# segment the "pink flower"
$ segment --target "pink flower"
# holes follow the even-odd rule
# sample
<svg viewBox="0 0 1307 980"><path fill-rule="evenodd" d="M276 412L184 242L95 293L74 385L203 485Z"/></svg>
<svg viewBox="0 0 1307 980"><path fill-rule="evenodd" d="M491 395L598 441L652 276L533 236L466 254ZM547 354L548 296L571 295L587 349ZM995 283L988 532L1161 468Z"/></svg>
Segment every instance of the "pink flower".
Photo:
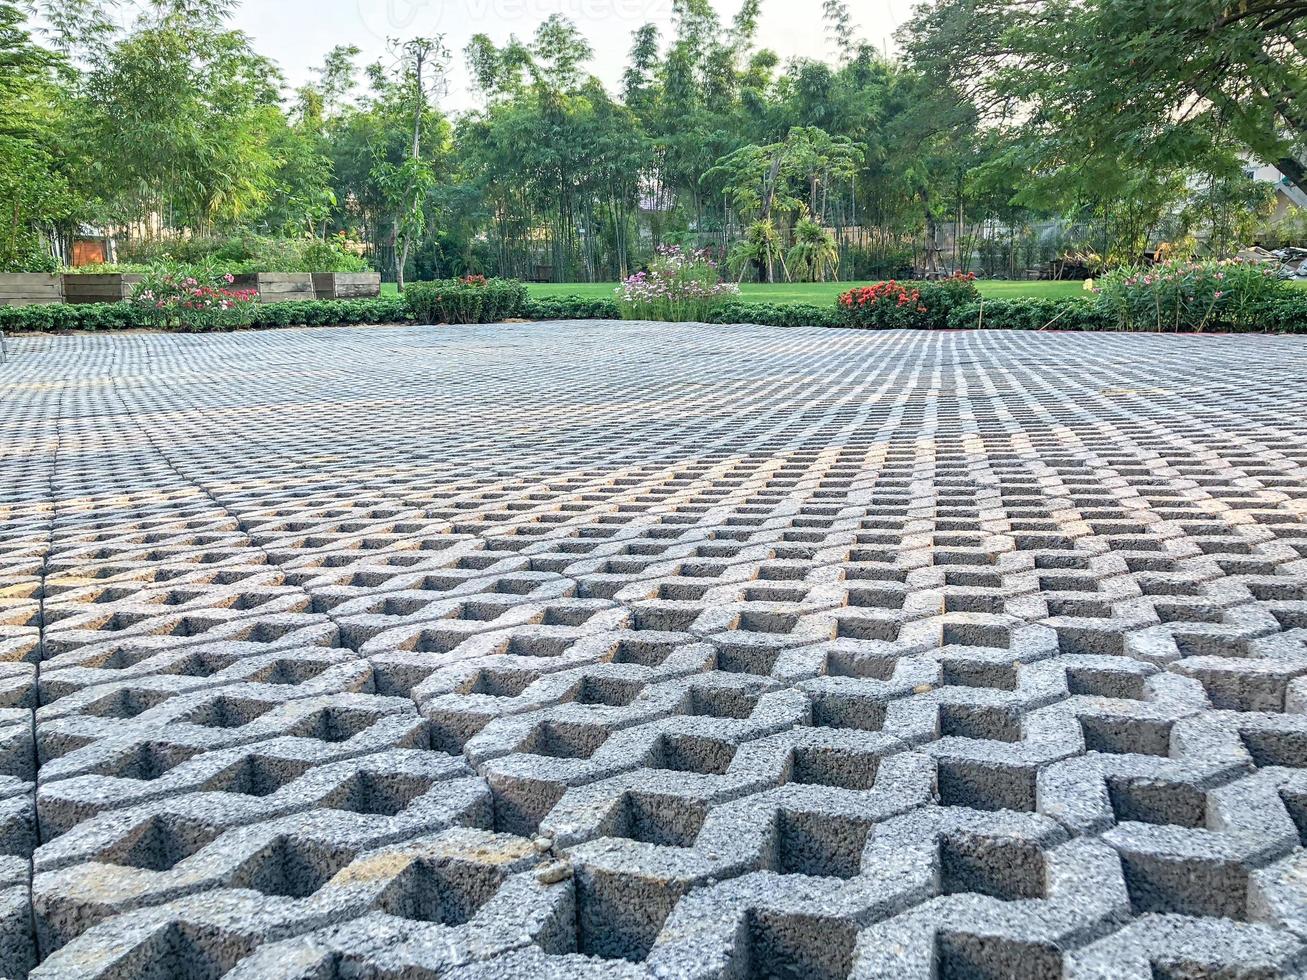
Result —
<svg viewBox="0 0 1307 980"><path fill-rule="evenodd" d="M1222 291L1217 291L1214 298L1218 300L1222 298L1226 294Z"/></svg>

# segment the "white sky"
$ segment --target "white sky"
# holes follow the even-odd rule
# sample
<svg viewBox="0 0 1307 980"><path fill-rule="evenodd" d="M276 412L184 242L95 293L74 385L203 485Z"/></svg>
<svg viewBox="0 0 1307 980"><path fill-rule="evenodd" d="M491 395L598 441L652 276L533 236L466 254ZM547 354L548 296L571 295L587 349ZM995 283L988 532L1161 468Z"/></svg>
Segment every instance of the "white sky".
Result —
<svg viewBox="0 0 1307 980"><path fill-rule="evenodd" d="M485 33L501 44L513 33L526 40L550 14L563 13L578 24L597 54L589 69L614 90L624 67L633 32L646 22L658 23L666 39L671 31L672 0L246 0L232 23L252 36L258 51L278 61L292 86L306 82L327 51L336 44L354 43L365 51L359 62L365 65L385 52L386 38L442 34L455 56L446 106L459 110L472 104L462 50L474 34ZM764 0L759 45L777 51L784 60L796 56L824 57L831 54L821 14L822 0ZM910 16L912 0L852 0L851 4L860 36L883 48L890 44L893 31ZM730 23L741 0L713 0L725 23Z"/></svg>

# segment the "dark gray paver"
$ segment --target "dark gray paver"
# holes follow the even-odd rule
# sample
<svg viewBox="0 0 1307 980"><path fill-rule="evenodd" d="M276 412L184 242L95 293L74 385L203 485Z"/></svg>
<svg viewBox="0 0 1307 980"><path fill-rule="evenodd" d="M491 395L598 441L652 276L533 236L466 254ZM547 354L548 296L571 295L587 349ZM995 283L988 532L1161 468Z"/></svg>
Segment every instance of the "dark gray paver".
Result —
<svg viewBox="0 0 1307 980"><path fill-rule="evenodd" d="M1289 977L1307 967L1307 343L1292 338L883 333L574 322L476 328L395 328L15 339L0 382L0 976L57 978L764 977L840 978Z"/></svg>

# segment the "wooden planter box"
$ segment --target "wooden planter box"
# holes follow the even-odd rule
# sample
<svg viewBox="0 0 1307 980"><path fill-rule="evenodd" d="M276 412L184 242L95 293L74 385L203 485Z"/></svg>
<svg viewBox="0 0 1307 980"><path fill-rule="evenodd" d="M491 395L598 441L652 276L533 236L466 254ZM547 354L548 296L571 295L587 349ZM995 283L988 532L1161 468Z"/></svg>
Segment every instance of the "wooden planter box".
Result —
<svg viewBox="0 0 1307 980"><path fill-rule="evenodd" d="M35 274L0 274L0 306L20 306L58 304L64 302L63 277L59 275Z"/></svg>
<svg viewBox="0 0 1307 980"><path fill-rule="evenodd" d="M101 303L114 303L130 300L137 285L145 278L141 274L68 274L64 276L63 289L66 302L72 304Z"/></svg>
<svg viewBox="0 0 1307 980"><path fill-rule="evenodd" d="M381 287L381 274L374 272L364 273L317 273L312 276L317 300L336 300L374 298L380 297Z"/></svg>
<svg viewBox="0 0 1307 980"><path fill-rule="evenodd" d="M293 301L311 301L317 298L312 274L304 273L286 274L259 273L247 275L237 276L232 288L240 290L257 289L260 303L269 303Z"/></svg>

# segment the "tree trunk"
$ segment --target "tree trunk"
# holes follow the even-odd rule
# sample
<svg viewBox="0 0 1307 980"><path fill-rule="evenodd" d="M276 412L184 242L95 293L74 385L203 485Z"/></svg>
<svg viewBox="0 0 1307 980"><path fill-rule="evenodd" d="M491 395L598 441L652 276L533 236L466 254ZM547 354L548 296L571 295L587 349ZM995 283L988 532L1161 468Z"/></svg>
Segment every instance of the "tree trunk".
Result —
<svg viewBox="0 0 1307 980"><path fill-rule="evenodd" d="M1295 158L1290 156L1286 156L1274 162L1277 169L1299 190L1307 195L1307 167Z"/></svg>
<svg viewBox="0 0 1307 980"><path fill-rule="evenodd" d="M401 226L402 216L396 214L392 232L390 245L392 259L398 291L402 293L405 287L405 268L406 262L401 262L399 257L400 253L398 245L400 235L399 230Z"/></svg>

